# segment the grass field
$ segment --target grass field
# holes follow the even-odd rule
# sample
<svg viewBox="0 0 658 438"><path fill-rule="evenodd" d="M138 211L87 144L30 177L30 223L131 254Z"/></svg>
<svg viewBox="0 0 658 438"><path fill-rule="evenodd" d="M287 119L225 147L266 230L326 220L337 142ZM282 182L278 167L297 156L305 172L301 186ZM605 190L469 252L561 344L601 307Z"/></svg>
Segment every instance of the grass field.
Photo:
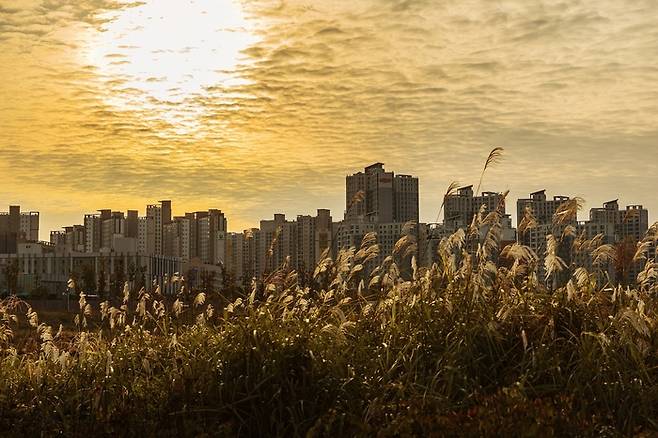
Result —
<svg viewBox="0 0 658 438"><path fill-rule="evenodd" d="M413 238L402 238L393 255L371 273L363 268L379 252L375 235L366 236L361 247L342 252L335 260L326 257L316 268L311 286L301 286L296 273L284 266L224 307L215 297L186 290L183 282L179 296L169 301L154 291L125 291L124 300L115 306L104 303L94 310L82 296L72 324L59 333L57 324L70 316L57 311L39 316L23 303L5 300L0 308L0 429L17 435L150 434L159 429L163 435L322 436L464 436L649 435L657 432L658 396L657 286L654 262L648 261L637 288L611 287L600 282L604 269L592 273L546 262L547 278L559 272L565 283L549 290L535 274L536 256L516 244L503 250L510 263L498 267L493 261L502 255L498 249L494 226L476 255L464 251L478 235L461 231L440 243L439 261L430 268L416 268ZM411 265L408 276L400 275L400 265Z"/></svg>

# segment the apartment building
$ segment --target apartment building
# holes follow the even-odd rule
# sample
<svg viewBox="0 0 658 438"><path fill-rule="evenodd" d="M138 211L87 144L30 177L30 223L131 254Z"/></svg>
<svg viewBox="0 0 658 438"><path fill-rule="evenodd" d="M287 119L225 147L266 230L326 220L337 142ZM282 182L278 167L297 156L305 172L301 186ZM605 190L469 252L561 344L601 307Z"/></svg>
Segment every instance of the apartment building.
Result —
<svg viewBox="0 0 658 438"><path fill-rule="evenodd" d="M39 212L21 212L20 206L9 206L8 212L0 212L0 253L16 253L18 243L23 242L35 242L39 240Z"/></svg>
<svg viewBox="0 0 658 438"><path fill-rule="evenodd" d="M68 290L68 281L72 278L76 279L77 289L88 294L97 294L103 297L119 296L125 282L129 282L135 287L158 285L164 294L174 294L176 286L169 281L176 273L182 272L183 266L181 259L161 256L145 255L134 252L100 252L96 253L76 252L61 252L53 244L42 242L26 242L19 244L16 254L0 254L0 295L5 296L9 294L29 295L36 294L42 296L46 295L59 297ZM8 278L6 269L12 263L17 269L17 278Z"/></svg>
<svg viewBox="0 0 658 438"><path fill-rule="evenodd" d="M190 220L184 216L178 216L173 218L172 222L164 226L164 240L165 246L164 251L166 255L180 258L186 262L191 259L190 248L190 237L191 227Z"/></svg>
<svg viewBox="0 0 658 438"><path fill-rule="evenodd" d="M555 214L564 203L570 200L570 198L566 196L555 196L551 199L548 199L546 195L546 190L541 190L530 194L530 198L518 199L517 202L517 224L522 222L527 207L530 208L535 218L539 224L551 224Z"/></svg>
<svg viewBox="0 0 658 438"><path fill-rule="evenodd" d="M313 271L326 250L331 250L333 235L333 229L331 213L328 209L318 209L316 216L307 215L305 216L299 215L296 220L297 224L296 232L297 250L297 256L295 261L295 267L300 271Z"/></svg>
<svg viewBox="0 0 658 438"><path fill-rule="evenodd" d="M50 231L50 244L52 245L62 253L71 252L82 253L86 252L86 231L84 225L75 225L64 227L63 231Z"/></svg>
<svg viewBox="0 0 658 438"><path fill-rule="evenodd" d="M620 209L618 200L613 200L605 203L600 207L590 209L588 222L584 222L581 226L597 230L604 235L604 243L615 245L616 257L614 266L608 266L610 278L614 281L626 284L631 284L635 282L638 274L644 267L643 263L633 262L632 258L635 252L637 242L643 239L648 230L649 225L648 216L648 210L641 205L629 205L624 209ZM586 266L591 265L590 257L585 257L585 259L578 262Z"/></svg>
<svg viewBox="0 0 658 438"><path fill-rule="evenodd" d="M375 163L365 168L363 172L359 172L346 177L346 201L345 220L362 220L385 223L414 221L418 224L419 216L419 195L418 178L408 175L397 175L393 172L386 172L383 163ZM363 193L363 200L357 200L359 191Z"/></svg>
<svg viewBox="0 0 658 438"><path fill-rule="evenodd" d="M227 221L223 211L216 209L210 209L207 211L201 211L190 213L186 213L184 217L189 224L188 238L189 240L189 248L188 250L190 259L197 259L206 264L215 265L223 263L225 242L227 230Z"/></svg>
<svg viewBox="0 0 658 438"><path fill-rule="evenodd" d="M147 222L153 222L153 253L159 255L164 255L164 243L163 239L164 235L164 227L170 223L172 219L172 204L170 200L159 201L157 204L151 204L146 206L146 214Z"/></svg>
<svg viewBox="0 0 658 438"><path fill-rule="evenodd" d="M125 236L125 220L124 213L122 212L113 211L104 215L100 215L105 217L101 219L101 250L105 249L106 250L112 249L113 242L116 236Z"/></svg>
<svg viewBox="0 0 658 438"><path fill-rule="evenodd" d="M624 210L620 209L618 199L604 203L600 208L591 208L589 217L591 222L610 224L614 226L614 236L616 241L621 241L627 239L638 241L642 239L646 233L649 225L648 214L648 210L641 205L629 205Z"/></svg>
<svg viewBox="0 0 658 438"><path fill-rule="evenodd" d="M528 227L518 232L518 243L527 246L538 256L538 267L537 274L540 279L546 278L545 264L547 249L547 239L549 235L555 236L560 242L557 249L557 254L564 262L568 266L572 265L572 259L573 253L571 249L573 238L569 236L560 239L567 227L577 227L577 215L575 211L568 217L562 218L561 225L554 224L555 214L572 198L565 196L555 196L549 199L544 189L536 192L531 193L529 198L517 199L517 224L523 223L527 208L531 212L536 222L532 227ZM555 274L551 284L564 282L568 276L568 271Z"/></svg>
<svg viewBox="0 0 658 438"><path fill-rule="evenodd" d="M446 197L444 208L444 223L449 229L455 229L468 227L471 223L474 216L478 214L482 206L486 207L486 213L499 209L500 214L505 215L505 201L502 194L494 192L484 192L479 196L474 196L473 185L459 188L455 193Z"/></svg>

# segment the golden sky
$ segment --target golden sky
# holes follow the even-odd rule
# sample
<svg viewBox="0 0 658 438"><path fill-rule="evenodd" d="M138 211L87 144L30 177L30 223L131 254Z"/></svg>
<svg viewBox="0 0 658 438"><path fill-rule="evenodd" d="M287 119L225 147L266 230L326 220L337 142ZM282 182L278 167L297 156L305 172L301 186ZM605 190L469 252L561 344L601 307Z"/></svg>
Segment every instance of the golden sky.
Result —
<svg viewBox="0 0 658 438"><path fill-rule="evenodd" d="M491 147L505 147L505 160L486 176L484 190L510 190L512 199L545 187L549 193L585 197L589 207L619 196L621 204L641 203L658 212L658 3L654 0L343 0L321 1L281 0L0 0L0 210L11 202L42 213L42 239L53 229L82 221L82 214L103 208L143 210L146 203L172 198L175 213L213 207L227 212L230 230L239 230L281 211L291 216L329 207L337 220L344 210L344 176L379 160L389 169L420 176L421 220L434 220L444 191L452 180L473 184Z"/></svg>

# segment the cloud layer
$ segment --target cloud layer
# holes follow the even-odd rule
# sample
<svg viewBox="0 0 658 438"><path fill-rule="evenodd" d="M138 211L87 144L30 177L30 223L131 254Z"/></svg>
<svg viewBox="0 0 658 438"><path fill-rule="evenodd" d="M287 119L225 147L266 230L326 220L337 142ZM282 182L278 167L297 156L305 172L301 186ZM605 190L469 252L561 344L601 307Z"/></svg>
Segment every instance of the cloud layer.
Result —
<svg viewBox="0 0 658 438"><path fill-rule="evenodd" d="M0 198L42 211L46 230L104 205L122 209L171 196L179 210L216 206L228 212L230 229L239 229L281 210L293 215L328 206L338 219L344 207L344 175L381 160L392 170L421 177L421 217L433 220L443 192L451 180L474 182L491 146L505 146L507 159L486 176L485 190L511 189L513 198L544 187L551 193L584 196L592 205L619 196L623 202L641 203L658 212L658 65L658 5L652 0L551 1L547 0L379 0L320 2L250 0L238 3L197 0L157 9L154 1L134 2L103 0L62 1L16 0L0 5L0 170L4 176Z"/></svg>

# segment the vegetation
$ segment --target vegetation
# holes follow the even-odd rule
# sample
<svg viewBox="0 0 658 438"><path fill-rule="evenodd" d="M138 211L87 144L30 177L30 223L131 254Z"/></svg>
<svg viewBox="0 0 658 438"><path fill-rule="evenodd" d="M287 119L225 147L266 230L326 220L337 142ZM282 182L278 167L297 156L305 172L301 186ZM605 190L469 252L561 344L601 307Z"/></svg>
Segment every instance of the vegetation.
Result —
<svg viewBox="0 0 658 438"><path fill-rule="evenodd" d="M284 266L217 312L205 293L191 294L180 278L180 294L174 302L162 298L158 289L133 294L126 285L122 302L115 307L106 301L93 311L82 293L73 333L46 326L26 303L10 298L0 306L0 429L17 435L52 434L138 434L160 429L172 434L320 436L341 435L494 435L631 434L657 429L658 373L655 264L649 263L638 289L602 287L596 273L576 270L566 285L550 292L531 269L537 258L529 250L516 244L506 248L507 266L495 266L496 229L493 225L475 255L464 251L479 235L461 230L439 244L439 262L427 269L415 266L416 242L408 235L399 241L395 253L367 275L362 268L379 253L375 235L367 235L360 248L341 252L335 261L325 257L315 270L312 287L300 287L296 272ZM412 258L408 279L400 274L400 266ZM19 326L31 327L18 343ZM555 274L548 265L547 278Z"/></svg>
<svg viewBox="0 0 658 438"><path fill-rule="evenodd" d="M46 435L153 435L155 430L166 436L346 436L467 436L648 435L658 430L658 288L655 261L646 258L658 235L658 223L638 245L632 259L646 263L634 289L606 281L610 266L614 266L616 249L596 238L584 239L559 223L580 206L574 201L556 213L557 236L549 235L541 279L538 258L530 249L516 243L500 249L500 213L481 211L470 227L443 239L437 249L437 262L430 267L417 267L416 257L424 252L411 235L404 236L380 266L369 269L379 252L375 234L366 235L359 248L342 251L334 260L326 255L307 279L285 265L254 284L244 295L224 297L216 293L189 291L183 278L174 278L180 292L176 298L162 297L158 287L133 291L126 282L121 302L104 302L95 310L81 293L73 330L54 329L43 323L27 303L11 298L0 304L0 430L16 436ZM572 269L559 257L566 242L573 248L591 253L593 270Z"/></svg>

